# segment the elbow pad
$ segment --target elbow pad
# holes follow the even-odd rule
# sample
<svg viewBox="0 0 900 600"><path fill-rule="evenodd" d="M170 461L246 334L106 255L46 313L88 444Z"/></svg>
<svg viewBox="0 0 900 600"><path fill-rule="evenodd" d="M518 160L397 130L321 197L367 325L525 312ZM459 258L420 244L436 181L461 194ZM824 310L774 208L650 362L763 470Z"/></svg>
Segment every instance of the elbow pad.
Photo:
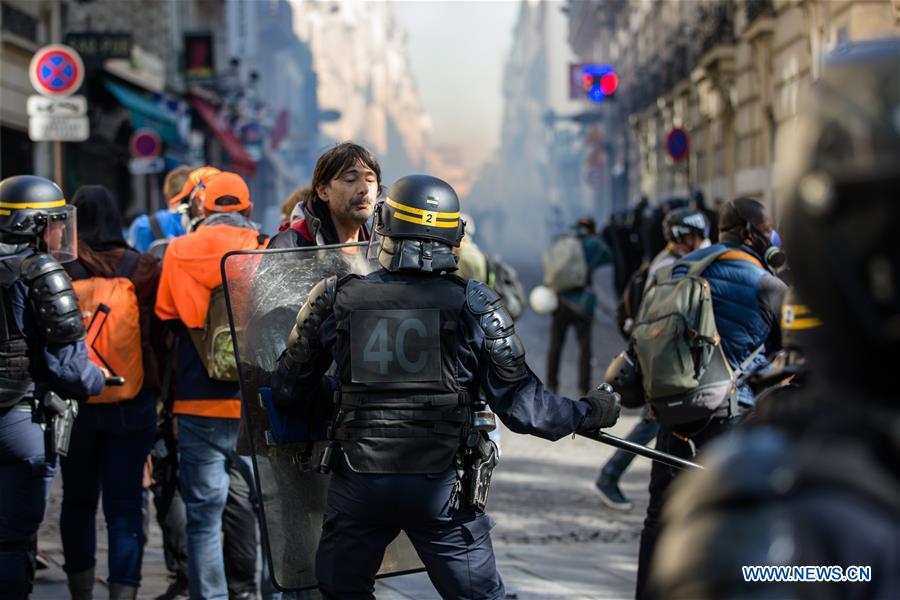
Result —
<svg viewBox="0 0 900 600"><path fill-rule="evenodd" d="M521 380L527 375L524 344L516 333L513 320L503 305L498 295L485 284L471 280L467 282L466 297L467 307L476 318L485 336L485 345L490 361L489 367L500 379L510 382Z"/></svg>
<svg viewBox="0 0 900 600"><path fill-rule="evenodd" d="M333 276L321 281L312 288L305 303L297 314L296 323L290 335L284 355L285 367L291 370L296 364L307 361L312 357L315 339L318 334L319 327L332 312L336 296L336 289L337 277Z"/></svg>
<svg viewBox="0 0 900 600"><path fill-rule="evenodd" d="M35 314L37 323L45 339L51 343L66 344L78 341L85 337L85 330L77 298L70 279L64 268L55 258L48 254L34 254L22 260L21 273L29 288L29 295Z"/></svg>

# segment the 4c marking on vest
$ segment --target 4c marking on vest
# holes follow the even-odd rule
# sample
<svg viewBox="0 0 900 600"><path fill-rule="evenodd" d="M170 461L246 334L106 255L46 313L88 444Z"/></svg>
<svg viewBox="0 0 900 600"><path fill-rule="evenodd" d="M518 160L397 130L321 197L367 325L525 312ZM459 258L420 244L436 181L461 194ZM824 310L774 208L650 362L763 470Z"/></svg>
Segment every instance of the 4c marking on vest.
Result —
<svg viewBox="0 0 900 600"><path fill-rule="evenodd" d="M361 310L352 312L350 320L351 360L352 382L357 383L375 383L428 382L439 381L441 376L440 325L440 309L415 309L411 310Z"/></svg>

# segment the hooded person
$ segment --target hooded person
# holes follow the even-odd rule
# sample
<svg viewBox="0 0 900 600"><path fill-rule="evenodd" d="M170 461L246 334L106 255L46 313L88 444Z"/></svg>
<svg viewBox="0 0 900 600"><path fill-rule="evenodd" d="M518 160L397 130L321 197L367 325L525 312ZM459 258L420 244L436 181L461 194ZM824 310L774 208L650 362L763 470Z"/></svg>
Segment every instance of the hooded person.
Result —
<svg viewBox="0 0 900 600"><path fill-rule="evenodd" d="M156 428L156 395L159 391L158 358L161 354L161 340L154 324L153 306L161 270L157 258L135 251L124 241L120 209L111 194L104 186L90 185L78 188L72 200L81 217L77 260L64 264L78 296L86 328L90 357L96 364L125 379L125 386L107 388L101 395L90 397L81 407L73 429L68 455L62 458L63 493L60 526L65 564L73 599L91 598L96 549L95 535L98 500L102 492L104 513L107 525L110 593L113 598L134 598L141 580L141 562L145 540L142 514L143 474L145 462L154 440Z"/></svg>

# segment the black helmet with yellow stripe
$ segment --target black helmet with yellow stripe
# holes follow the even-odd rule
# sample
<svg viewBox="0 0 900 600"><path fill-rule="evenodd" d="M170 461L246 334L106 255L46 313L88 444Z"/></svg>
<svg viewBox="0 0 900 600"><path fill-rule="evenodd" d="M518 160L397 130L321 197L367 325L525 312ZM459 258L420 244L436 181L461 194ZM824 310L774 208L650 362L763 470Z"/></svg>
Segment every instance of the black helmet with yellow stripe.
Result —
<svg viewBox="0 0 900 600"><path fill-rule="evenodd" d="M37 238L42 239L47 248L40 248L53 254L62 262L74 258L76 229L75 218L75 207L68 204L61 189L53 182L45 178L32 175L21 175L3 179L0 183L0 243L15 244L27 243Z"/></svg>
<svg viewBox="0 0 900 600"><path fill-rule="evenodd" d="M411 175L399 179L390 189L387 197L376 212L375 231L381 235L397 239L425 239L440 242L453 247L458 247L463 236L464 223L460 218L460 204L457 194L449 184L438 178L427 175Z"/></svg>
<svg viewBox="0 0 900 600"><path fill-rule="evenodd" d="M407 269L429 271L450 271L456 269L457 259L451 249L459 246L464 234L465 223L460 217L460 205L458 196L451 186L439 178L422 174L406 176L398 180L390 189L385 200L375 207L374 231L379 238L379 262L389 270Z"/></svg>

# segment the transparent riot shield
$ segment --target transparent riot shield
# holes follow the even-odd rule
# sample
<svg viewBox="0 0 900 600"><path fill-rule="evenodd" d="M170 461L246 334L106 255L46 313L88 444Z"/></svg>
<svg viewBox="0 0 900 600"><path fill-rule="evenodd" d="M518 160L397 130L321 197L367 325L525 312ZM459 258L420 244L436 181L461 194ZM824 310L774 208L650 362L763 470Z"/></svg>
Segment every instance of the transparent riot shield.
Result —
<svg viewBox="0 0 900 600"><path fill-rule="evenodd" d="M297 313L312 287L322 279L331 275L364 274L373 269L365 257L365 244L343 245L280 250L242 251L227 254L221 263L241 386L243 430L251 444L262 511L265 550L275 585L282 590L302 590L316 587L315 558L320 536L330 476L317 472L316 467L326 446L330 411L285 414L274 407L269 389L272 373L294 325ZM407 537L403 533L388 547L378 577L418 571L424 569Z"/></svg>

